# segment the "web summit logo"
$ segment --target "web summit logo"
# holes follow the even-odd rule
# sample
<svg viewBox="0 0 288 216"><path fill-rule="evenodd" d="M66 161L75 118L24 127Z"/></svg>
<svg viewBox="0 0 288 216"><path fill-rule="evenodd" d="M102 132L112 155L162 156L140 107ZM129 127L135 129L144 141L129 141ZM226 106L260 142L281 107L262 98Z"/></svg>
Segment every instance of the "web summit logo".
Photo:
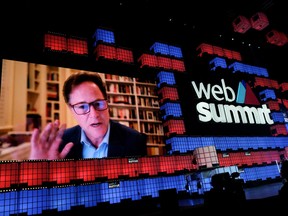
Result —
<svg viewBox="0 0 288 216"><path fill-rule="evenodd" d="M231 87L226 85L224 79L221 79L221 85L212 85L209 83L205 86L201 81L197 87L196 81L191 81L192 86L198 98L198 99L207 101L212 98L217 101L223 103L209 103L204 101L197 103L196 108L198 113L198 117L201 122L209 122L213 121L217 123L258 124L273 124L274 122L270 117L270 110L265 103L260 107L260 103L250 87L245 81L239 82L237 93L237 97L234 91ZM239 104L245 104L251 106L234 105L230 103L235 102Z"/></svg>

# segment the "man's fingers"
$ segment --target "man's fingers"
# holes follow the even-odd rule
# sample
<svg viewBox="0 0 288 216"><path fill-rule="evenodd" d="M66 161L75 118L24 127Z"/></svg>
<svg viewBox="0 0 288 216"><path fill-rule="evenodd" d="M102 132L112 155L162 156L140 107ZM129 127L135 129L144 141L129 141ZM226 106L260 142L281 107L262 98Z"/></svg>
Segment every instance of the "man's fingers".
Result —
<svg viewBox="0 0 288 216"><path fill-rule="evenodd" d="M31 145L33 148L36 147L37 143L38 145L38 141L40 133L40 132L38 128L35 128L33 131L31 138Z"/></svg>
<svg viewBox="0 0 288 216"><path fill-rule="evenodd" d="M62 137L66 128L66 124L62 124L57 132L57 138L61 138L62 140Z"/></svg>
<svg viewBox="0 0 288 216"><path fill-rule="evenodd" d="M62 151L60 153L60 158L63 159L65 158L70 151L74 144L72 142L68 142L70 143L66 144Z"/></svg>
<svg viewBox="0 0 288 216"><path fill-rule="evenodd" d="M48 123L42 131L41 134L39 130L40 129L34 129L34 130L31 137L31 149L30 158L52 159L64 159L72 147L74 143L67 144L61 153L59 151L59 147L62 141L62 137L66 128L66 125L64 124L60 126L59 120L56 120L56 121L52 123Z"/></svg>
<svg viewBox="0 0 288 216"><path fill-rule="evenodd" d="M53 123L51 123L51 128L48 139L49 143L52 143L55 139L58 134L59 126L59 120L57 120Z"/></svg>

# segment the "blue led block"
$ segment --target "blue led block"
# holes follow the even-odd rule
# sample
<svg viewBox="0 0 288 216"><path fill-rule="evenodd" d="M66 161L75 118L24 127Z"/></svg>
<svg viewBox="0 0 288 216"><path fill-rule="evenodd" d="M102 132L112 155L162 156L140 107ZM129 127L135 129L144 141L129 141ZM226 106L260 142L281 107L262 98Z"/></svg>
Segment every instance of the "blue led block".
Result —
<svg viewBox="0 0 288 216"><path fill-rule="evenodd" d="M156 42L150 47L150 51L151 51L156 54L157 54L168 55L166 56L170 55L169 45L167 44L162 43L158 42Z"/></svg>
<svg viewBox="0 0 288 216"><path fill-rule="evenodd" d="M160 88L162 84L175 85L176 85L175 76L174 78L174 73L170 72L162 71L157 74L157 87Z"/></svg>
<svg viewBox="0 0 288 216"><path fill-rule="evenodd" d="M214 71L218 68L222 68L226 69L227 67L226 60L224 58L216 57L209 62L210 70Z"/></svg>
<svg viewBox="0 0 288 216"><path fill-rule="evenodd" d="M112 31L99 28L100 29L96 29L95 33L93 34L93 38L94 42L93 44L94 48L96 46L98 42L102 42L111 44L115 44L115 39L114 32Z"/></svg>
<svg viewBox="0 0 288 216"><path fill-rule="evenodd" d="M169 52L170 56L178 58L183 58L183 56L182 51L180 47L176 47L176 46L169 45Z"/></svg>
<svg viewBox="0 0 288 216"><path fill-rule="evenodd" d="M86 207L93 207L97 205L100 201L101 194L100 187L100 182L99 184L83 185L81 185L77 186L77 201L78 205L82 205Z"/></svg>
<svg viewBox="0 0 288 216"><path fill-rule="evenodd" d="M50 189L45 188L43 189L24 190L20 190L18 194L19 198L18 209L19 213L27 213L28 215L32 215L41 214L43 210L45 210L49 209L49 204L48 199L49 201L49 195L48 190Z"/></svg>
<svg viewBox="0 0 288 216"><path fill-rule="evenodd" d="M14 190L16 191L12 191L2 192L0 194L0 209L1 215L5 216L9 216L13 214L16 215L19 213L18 204L18 191Z"/></svg>
<svg viewBox="0 0 288 216"><path fill-rule="evenodd" d="M267 77L269 76L267 69L265 68L249 65L238 62L234 62L228 66L228 70L229 69L234 73L238 72L252 74L250 75L255 75Z"/></svg>
<svg viewBox="0 0 288 216"><path fill-rule="evenodd" d="M77 187L72 186L69 186L65 187L57 187L49 189L49 198L50 202L49 202L51 209L56 209L59 211L63 211L70 210L72 206L77 206L77 197L76 191L77 193Z"/></svg>
<svg viewBox="0 0 288 216"><path fill-rule="evenodd" d="M274 122L285 123L285 119L283 113L281 112L273 112L270 114L272 119L273 119Z"/></svg>
<svg viewBox="0 0 288 216"><path fill-rule="evenodd" d="M164 104L160 107L161 113L162 111L162 116L163 120L166 120L169 116L176 117L182 117L182 112L181 107L179 103L173 103L169 102Z"/></svg>
<svg viewBox="0 0 288 216"><path fill-rule="evenodd" d="M259 94L261 101L265 101L264 102L268 100L269 99L276 99L276 95L274 90L270 89L266 89L260 92L259 93Z"/></svg>

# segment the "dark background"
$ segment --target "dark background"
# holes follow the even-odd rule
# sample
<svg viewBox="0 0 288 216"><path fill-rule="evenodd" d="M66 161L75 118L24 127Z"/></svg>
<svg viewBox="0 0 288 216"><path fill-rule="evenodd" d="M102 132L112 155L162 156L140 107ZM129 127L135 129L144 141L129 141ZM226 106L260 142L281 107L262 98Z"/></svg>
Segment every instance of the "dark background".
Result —
<svg viewBox="0 0 288 216"><path fill-rule="evenodd" d="M12 1L1 3L3 13L1 13L2 27L0 39L0 57L4 58L52 65L71 68L136 76L135 71L139 67L120 67L116 64L107 64L101 67L96 63L93 54L92 45L93 41L92 36L97 28L102 27L113 30L115 37L115 41L118 46L132 48L135 60L143 53L147 52L154 42L161 42L181 47L186 68L188 75L178 76L177 83L182 86L178 89L184 113L187 131L197 135L213 135L234 134L251 135L262 135L269 134L268 126L249 126L244 129L236 125L203 124L195 126L196 120L189 108L194 106L188 88L192 90L190 80L195 78L200 79L215 78L204 65L200 65L196 53L196 47L202 42L237 51L241 53L243 63L267 68L270 78L283 82L288 80L287 71L288 45L278 46L268 43L265 34L273 29L288 34L288 13L285 1L267 0L260 0L210 1L206 0L196 1L179 0L175 1L150 0L138 1L127 0L119 1L108 0L102 1L83 0L79 1L39 1L26 0L18 2ZM49 31L87 38L89 43L89 55L85 57L74 57L57 53L48 54L43 51L43 35ZM232 22L239 14L249 18L257 12L264 12L268 17L269 25L261 31L250 29L244 34L234 32ZM232 76L225 79L233 79Z"/></svg>
<svg viewBox="0 0 288 216"><path fill-rule="evenodd" d="M142 53L148 50L155 41L163 42L181 47L188 69L193 66L193 56L198 45L203 42L238 51L243 55L243 61L249 64L260 66L267 68L271 78L286 78L286 64L288 56L287 44L281 47L267 43L265 34L273 29L288 34L288 14L285 1L269 0L256 0L210 1L206 0L196 1L179 0L175 1L151 0L137 1L129 0L117 1L113 0L97 1L83 0L74 2L65 0L61 1L52 0L48 1L25 0L21 1L12 0L1 3L1 50L0 55L11 58L30 59L37 61L44 61L43 54L43 32L52 31L87 38L92 41L92 36L96 29L101 26L111 29L115 34L115 40L117 45L133 49L135 60ZM240 15L249 18L257 12L264 12L269 20L269 25L261 31L250 29L244 34L234 32L232 24L233 20ZM65 63L64 57L61 64ZM66 62L69 64L70 58ZM76 67L76 64L71 66Z"/></svg>

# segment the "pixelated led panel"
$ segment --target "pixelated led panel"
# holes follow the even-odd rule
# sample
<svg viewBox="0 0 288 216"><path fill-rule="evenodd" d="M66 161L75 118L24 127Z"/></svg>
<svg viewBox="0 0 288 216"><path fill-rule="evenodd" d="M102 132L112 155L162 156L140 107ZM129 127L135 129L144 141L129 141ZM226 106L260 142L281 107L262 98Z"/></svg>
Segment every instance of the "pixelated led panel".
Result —
<svg viewBox="0 0 288 216"><path fill-rule="evenodd" d="M216 46L209 44L205 43L201 43L201 44L197 46L196 50L197 54L197 56L202 57L206 55L217 55L220 57L225 57L230 59L234 59L240 61L242 61L242 58L240 52L232 50L230 50L217 46Z"/></svg>
<svg viewBox="0 0 288 216"><path fill-rule="evenodd" d="M279 85L281 91L284 92L288 91L288 83L286 82L282 83Z"/></svg>
<svg viewBox="0 0 288 216"><path fill-rule="evenodd" d="M232 24L235 32L241 33L245 33L251 28L251 24L249 19L242 15L239 16L233 20Z"/></svg>
<svg viewBox="0 0 288 216"><path fill-rule="evenodd" d="M67 49L71 54L84 55L88 55L88 43L87 39L81 38L72 37L68 37L67 40Z"/></svg>
<svg viewBox="0 0 288 216"><path fill-rule="evenodd" d="M163 55L168 57L179 58L177 59L183 58L183 56L181 48L177 46L171 45L164 43L159 42L155 42L150 48L150 52L151 51L155 54L160 55L158 54Z"/></svg>
<svg viewBox="0 0 288 216"><path fill-rule="evenodd" d="M100 176L100 169L98 169L99 165L99 160L94 159L90 158L92 159L84 159L75 161L75 179L79 180L83 180L85 182L91 182L95 181L96 177Z"/></svg>
<svg viewBox="0 0 288 216"><path fill-rule="evenodd" d="M118 61L121 61L125 63L133 63L134 61L133 53L132 50L125 48L121 48L117 47L116 50L116 57Z"/></svg>
<svg viewBox="0 0 288 216"><path fill-rule="evenodd" d="M176 85L176 82L175 77L173 72L164 71L160 71L157 75L157 87L159 88L163 85L167 84L168 85Z"/></svg>
<svg viewBox="0 0 288 216"><path fill-rule="evenodd" d="M280 103L277 101L267 101L266 103L268 107L271 111L280 111Z"/></svg>
<svg viewBox="0 0 288 216"><path fill-rule="evenodd" d="M95 59L98 60L102 58L103 59L115 60L117 59L116 48L114 45L103 44L99 44L95 47L94 51Z"/></svg>
<svg viewBox="0 0 288 216"><path fill-rule="evenodd" d="M203 147L195 148L193 152L193 155L199 168L211 168L219 165L219 162L215 146L207 146Z"/></svg>
<svg viewBox="0 0 288 216"><path fill-rule="evenodd" d="M272 136L286 135L288 134L287 127L285 125L281 124L276 124L278 125L274 125L270 127L270 129Z"/></svg>
<svg viewBox="0 0 288 216"><path fill-rule="evenodd" d="M253 29L261 31L262 30L268 26L269 25L269 21L268 18L265 13L261 12L259 12L255 13L250 19L250 22Z"/></svg>
<svg viewBox="0 0 288 216"><path fill-rule="evenodd" d="M161 104L165 102L166 101L178 101L179 99L179 97L178 92L176 87L171 87L165 86L163 87L158 90L159 101Z"/></svg>
<svg viewBox="0 0 288 216"><path fill-rule="evenodd" d="M140 65L140 68L145 67L149 67L156 68L158 67L158 63L157 56L145 53L141 55L138 59L139 60L137 60Z"/></svg>
<svg viewBox="0 0 288 216"><path fill-rule="evenodd" d="M213 47L214 46L209 44L203 43L201 43L196 49L197 54L200 58L201 57L205 54L209 54L210 55L214 54Z"/></svg>
<svg viewBox="0 0 288 216"><path fill-rule="evenodd" d="M48 173L49 171L48 167L48 162L46 161L23 161L23 162L19 164L19 184L30 186L37 186L41 185L45 182L47 182L49 181L49 177Z"/></svg>
<svg viewBox="0 0 288 216"><path fill-rule="evenodd" d="M173 69L172 68L172 63L171 58L167 57L159 56L157 56L158 67L161 68L169 70Z"/></svg>
<svg viewBox="0 0 288 216"><path fill-rule="evenodd" d="M107 29L97 28L92 37L93 41L93 46L95 47L100 43L116 44L115 43L115 36L113 31Z"/></svg>
<svg viewBox="0 0 288 216"><path fill-rule="evenodd" d="M254 87L260 86L261 87L266 87L276 89L280 89L280 85L279 85L278 81L270 79L270 78L259 77L255 77L254 80Z"/></svg>
<svg viewBox="0 0 288 216"><path fill-rule="evenodd" d="M13 188L13 185L18 185L19 181L19 163L16 161L0 161L0 174L1 172L0 179L0 189L11 188Z"/></svg>
<svg viewBox="0 0 288 216"><path fill-rule="evenodd" d="M166 121L163 124L164 135L168 137L175 134L182 135L186 133L185 124L184 126L184 121L181 119L170 119Z"/></svg>
<svg viewBox="0 0 288 216"><path fill-rule="evenodd" d="M46 33L44 36L44 46L45 50L49 51L66 52L67 52L67 41L66 36L65 34L51 33Z"/></svg>
<svg viewBox="0 0 288 216"><path fill-rule="evenodd" d="M166 55L168 56L170 54L169 45L164 43L159 42L155 42L150 48L150 49L153 53L158 54Z"/></svg>
<svg viewBox="0 0 288 216"><path fill-rule="evenodd" d="M287 40L287 35L284 33L273 29L273 30L270 31L266 33L266 38L268 42L268 43L279 46L284 46L286 44L288 39Z"/></svg>
<svg viewBox="0 0 288 216"><path fill-rule="evenodd" d="M185 65L183 60L177 59L171 59L172 66L172 70L178 72L185 72L186 70Z"/></svg>
<svg viewBox="0 0 288 216"><path fill-rule="evenodd" d="M75 161L71 160L56 160L54 161L50 161L49 164L49 180L50 182L54 182L57 184L69 184L71 179L76 179L75 168Z"/></svg>

